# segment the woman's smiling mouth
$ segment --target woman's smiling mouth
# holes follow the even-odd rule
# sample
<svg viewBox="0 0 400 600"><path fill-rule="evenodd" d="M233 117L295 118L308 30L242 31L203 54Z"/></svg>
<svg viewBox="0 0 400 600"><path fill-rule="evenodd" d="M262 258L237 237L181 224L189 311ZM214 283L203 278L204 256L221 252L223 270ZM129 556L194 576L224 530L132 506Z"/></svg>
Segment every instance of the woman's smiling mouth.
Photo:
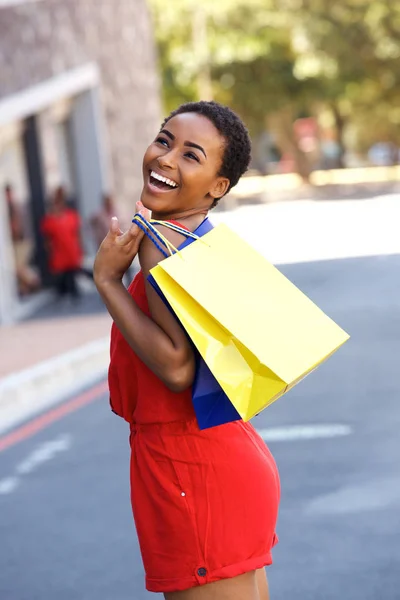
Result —
<svg viewBox="0 0 400 600"><path fill-rule="evenodd" d="M169 178L153 170L149 170L149 178L148 183L150 188L153 189L155 188L158 191L171 191L179 187L177 183Z"/></svg>

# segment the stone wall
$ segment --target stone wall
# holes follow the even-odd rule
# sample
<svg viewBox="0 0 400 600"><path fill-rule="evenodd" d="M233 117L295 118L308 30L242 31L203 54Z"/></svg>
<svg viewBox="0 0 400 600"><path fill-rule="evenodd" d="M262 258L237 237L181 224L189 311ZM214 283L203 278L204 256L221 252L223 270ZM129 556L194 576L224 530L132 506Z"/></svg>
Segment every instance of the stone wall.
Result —
<svg viewBox="0 0 400 600"><path fill-rule="evenodd" d="M141 187L141 162L143 151L159 125L161 114L159 95L159 81L157 72L150 14L145 0L38 0L33 2L0 9L0 99L89 62L97 62L102 77L101 98L106 119L106 141L112 167L113 191L119 202L133 206Z"/></svg>

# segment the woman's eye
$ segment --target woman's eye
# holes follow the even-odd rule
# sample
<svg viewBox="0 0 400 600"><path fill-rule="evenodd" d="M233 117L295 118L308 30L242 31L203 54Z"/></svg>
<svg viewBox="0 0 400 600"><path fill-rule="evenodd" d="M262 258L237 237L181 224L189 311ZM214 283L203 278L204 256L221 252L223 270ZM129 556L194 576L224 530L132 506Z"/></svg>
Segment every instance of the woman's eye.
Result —
<svg viewBox="0 0 400 600"><path fill-rule="evenodd" d="M186 154L185 152L185 156L191 159L193 159L197 161L198 162L200 162L199 159L196 154L195 154L191 152L187 152Z"/></svg>
<svg viewBox="0 0 400 600"><path fill-rule="evenodd" d="M168 146L168 142L165 138L159 137L156 140L156 142L166 146L167 148Z"/></svg>

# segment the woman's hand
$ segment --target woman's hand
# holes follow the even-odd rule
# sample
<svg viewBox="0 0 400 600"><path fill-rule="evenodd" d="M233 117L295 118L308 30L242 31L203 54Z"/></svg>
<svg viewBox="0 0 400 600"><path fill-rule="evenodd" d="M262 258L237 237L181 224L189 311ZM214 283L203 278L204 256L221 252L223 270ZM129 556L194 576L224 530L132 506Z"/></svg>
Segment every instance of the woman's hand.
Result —
<svg viewBox="0 0 400 600"><path fill-rule="evenodd" d="M94 266L94 280L97 286L109 282L122 280L123 276L131 264L138 252L144 233L136 224L132 224L124 234L120 229L118 218L114 217L111 219L110 230L100 246L95 259ZM141 202L136 202L136 211L143 215L145 219L150 219L150 212L144 208Z"/></svg>

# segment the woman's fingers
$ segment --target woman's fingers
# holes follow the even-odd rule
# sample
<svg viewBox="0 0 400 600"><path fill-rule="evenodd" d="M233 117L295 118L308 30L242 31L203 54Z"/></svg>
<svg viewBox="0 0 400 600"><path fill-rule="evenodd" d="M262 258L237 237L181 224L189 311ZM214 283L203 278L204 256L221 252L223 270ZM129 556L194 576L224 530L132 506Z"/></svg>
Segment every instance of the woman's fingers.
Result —
<svg viewBox="0 0 400 600"><path fill-rule="evenodd" d="M144 234L140 228L136 224L132 224L130 228L116 239L116 243L121 246L125 246L129 244L134 241L140 241Z"/></svg>
<svg viewBox="0 0 400 600"><path fill-rule="evenodd" d="M146 220L150 220L151 216L151 212L146 208L144 206L141 201L137 201L139 202L136 202L136 212L141 214Z"/></svg>
<svg viewBox="0 0 400 600"><path fill-rule="evenodd" d="M117 217L112 217L110 225L110 232L115 236L120 236L122 233L119 226L119 222Z"/></svg>
<svg viewBox="0 0 400 600"><path fill-rule="evenodd" d="M112 217L110 225L110 232L115 242L119 246L125 246L135 241L140 242L144 234L140 228L136 224L132 224L126 232L122 232L119 225L118 217ZM142 210L148 212L143 206Z"/></svg>
<svg viewBox="0 0 400 600"><path fill-rule="evenodd" d="M110 225L110 229L104 241L97 252L94 269L95 278L99 281L114 280L112 281L121 280L124 274L135 257L137 253L144 234L137 225L133 224L124 234L120 229L118 218L112 217Z"/></svg>
<svg viewBox="0 0 400 600"><path fill-rule="evenodd" d="M120 228L118 218L116 217L112 217L110 225L110 231L116 243L120 246L124 246L137 239L142 237L140 234L142 233L140 229L137 225L133 224L131 226L126 232L122 232Z"/></svg>

